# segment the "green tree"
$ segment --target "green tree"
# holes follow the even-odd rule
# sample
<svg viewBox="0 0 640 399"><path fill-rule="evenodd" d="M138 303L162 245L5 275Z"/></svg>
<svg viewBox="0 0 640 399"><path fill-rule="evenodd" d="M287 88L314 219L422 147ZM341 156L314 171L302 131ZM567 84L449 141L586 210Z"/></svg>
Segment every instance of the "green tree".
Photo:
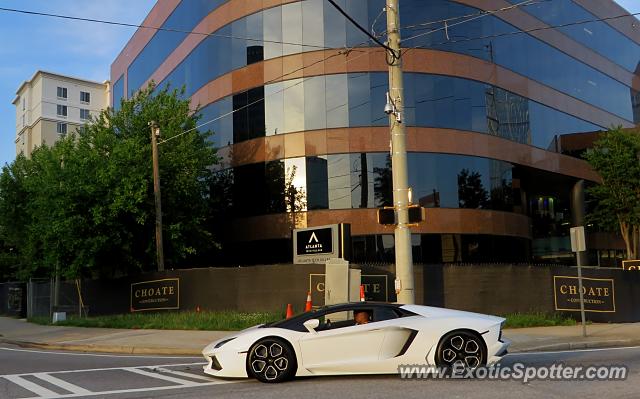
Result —
<svg viewBox="0 0 640 399"><path fill-rule="evenodd" d="M595 205L594 209L589 215L589 221L606 230L619 232L624 240L628 259L637 259L640 235L640 136L637 131L624 130L620 127L616 127L603 134L601 138L595 142L594 147L586 152L585 158L602 179L602 184L591 187L587 191L593 199Z"/></svg>
<svg viewBox="0 0 640 399"><path fill-rule="evenodd" d="M214 186L211 167L217 163L216 153L209 140L212 133L196 130L198 118L181 91L155 90L152 84L127 100L123 100L119 110L107 109L76 133L68 135L51 147L45 146L34 151L31 158L18 157L12 164L5 167L0 178L0 221L7 244L17 249L20 259L21 276L52 275L58 267L62 275L68 278L92 275L112 276L147 269L155 269L155 218L149 121L154 120L161 126L160 169L162 190L165 258L168 268L197 265L216 244L207 226L210 210L210 187Z"/></svg>

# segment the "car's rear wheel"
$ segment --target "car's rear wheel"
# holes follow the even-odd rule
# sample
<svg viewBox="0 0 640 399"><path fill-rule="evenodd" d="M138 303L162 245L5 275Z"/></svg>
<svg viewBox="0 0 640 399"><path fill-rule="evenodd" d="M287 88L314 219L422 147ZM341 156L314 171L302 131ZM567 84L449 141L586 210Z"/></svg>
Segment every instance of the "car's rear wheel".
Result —
<svg viewBox="0 0 640 399"><path fill-rule="evenodd" d="M461 330L451 332L445 335L441 340L438 346L435 359L437 367L446 367L452 370L473 369L486 364L486 348L483 340L478 334L468 331Z"/></svg>
<svg viewBox="0 0 640 399"><path fill-rule="evenodd" d="M262 382L269 383L273 383L285 381L294 377L297 369L297 364L295 354L293 350L285 340L274 337L261 339L250 348L246 366L248 375Z"/></svg>

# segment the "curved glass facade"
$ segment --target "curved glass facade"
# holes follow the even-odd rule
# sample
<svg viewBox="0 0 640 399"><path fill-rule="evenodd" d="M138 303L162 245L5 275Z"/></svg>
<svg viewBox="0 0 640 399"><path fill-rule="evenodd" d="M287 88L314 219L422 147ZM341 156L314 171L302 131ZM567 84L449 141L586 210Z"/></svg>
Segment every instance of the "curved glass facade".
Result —
<svg viewBox="0 0 640 399"><path fill-rule="evenodd" d="M207 83L224 74L252 63L289 54L316 50L322 46L337 48L366 44L366 37L354 28L327 3L320 0L307 0L268 9L237 20L215 32L223 37L212 36L205 39L170 74L160 85L185 86L189 97ZM405 29L403 44L407 47L429 48L464 54L492 62L630 121L634 119L631 88L625 85L528 34L510 35L485 39L467 40L475 38L513 32L518 30L497 17L487 16L448 29L449 40L443 31L410 39L434 26ZM479 10L446 0L421 1L417 0L403 0L401 8L403 26L413 26L429 21L472 14ZM345 4L351 15L365 26L371 26L385 1L350 0ZM147 60L150 56L143 52L129 69L133 68L139 63L145 66L147 72L136 72L129 79L129 91L136 89L149 77L167 55L162 52L153 52L153 59ZM262 40L301 44L297 45L266 42Z"/></svg>
<svg viewBox="0 0 640 399"><path fill-rule="evenodd" d="M144 83L161 64L178 46L187 36L187 32L193 31L199 22L212 11L228 0L188 0L181 2L163 24L162 28L176 30L174 31L166 31L168 30L157 31L145 47L128 68L128 83L129 93L139 89Z"/></svg>
<svg viewBox="0 0 640 399"><path fill-rule="evenodd" d="M273 213L326 209L373 208L392 205L391 160L387 153L350 153L323 156L291 158L263 163L244 165L218 172L219 176L233 182L232 198L225 202L233 204L234 214L238 217L254 216ZM521 206L519 194L515 195L512 182L514 165L501 161L471 156L428 153L410 153L408 157L409 175L409 184L413 191L414 202L427 207L486 209L509 211Z"/></svg>
<svg viewBox="0 0 640 399"><path fill-rule="evenodd" d="M581 44L595 51L631 72L635 72L640 65L640 45L606 23L607 22L592 22L556 28ZM579 22L600 19L571 0L537 2L520 8L551 26L564 25ZM520 3L522 0L507 0L514 4ZM627 18L635 18L631 16Z"/></svg>
<svg viewBox="0 0 640 399"><path fill-rule="evenodd" d="M213 139L215 144L220 147L254 138L298 131L333 128L373 126L387 126L388 120L383 111L386 91L388 87L388 75L384 73L354 73L319 76L276 83L242 92L210 104L201 110L202 121L214 121L206 126L215 133ZM471 80L439 75L408 73L404 75L405 81L405 123L409 126L447 128L485 133L541 148L554 150L555 137L560 134L599 130L603 127L592 124L494 86Z"/></svg>
<svg viewBox="0 0 640 399"><path fill-rule="evenodd" d="M522 164L465 155L433 153L408 153L409 180L414 202L428 208L474 209L478 211L431 211L440 215L471 215L479 220L491 214L493 226L479 230L491 235L476 235L475 220L451 229L462 234L417 234L413 235L415 261L442 262L546 259L568 255L568 228L571 224L570 193L576 178L525 166L529 162L561 173L560 165L566 165L576 177L586 174L580 161L555 162L561 157L551 153L541 162L539 151L522 149ZM231 156L256 144L271 143L272 149L255 146L259 154L238 154L237 166L217 172L217 177L224 182L220 212L233 224L239 218L254 217L248 223L265 223L266 234L252 232L253 244L279 241L288 261L288 225L267 226L304 211L373 208L392 205L391 163L387 152L357 153L365 148L384 149L377 141L373 147L340 142L327 152L319 145L312 153L343 152L338 154L292 157L318 137L295 135L272 138L228 149ZM625 84L528 34L510 34L520 30L492 14L440 31L421 35L443 25L423 23L473 14L482 11L451 0L401 0L402 45L466 55L498 65L532 81L536 85L496 69L496 83L524 94L528 83L537 90L535 98L551 102L552 91L539 90L541 84L581 101L567 100L566 109L580 116L592 109L579 101L611 113L611 124L621 119L640 122L640 95ZM230 75L224 90L231 95L205 105L199 112L205 127L215 132L213 145L223 147L262 137L324 129L382 127L388 125L388 116L383 112L389 76L383 71L324 75L267 84L254 75L249 86L242 73ZM232 21L204 39L160 82L159 87L185 87L188 98L207 84L232 71L265 60L327 48L337 49L372 45L368 38L324 0L306 0L275 6ZM558 135L601 130L607 128L565 113L497 86L459 77L421 73L406 73L403 123L411 127L449 129L486 134L556 152ZM126 76L112 76L114 105L123 97L142 86L188 35L184 33L158 31L128 67ZM640 47L604 23L558 29L562 32L629 71L636 71ZM162 27L190 31L226 0L182 0ZM551 25L595 18L570 0L537 3L523 10ZM367 229L353 239L353 252L362 261L392 261L393 237ZM384 0L340 0L336 1L360 24L380 33L385 29ZM309 224L339 214L376 214L372 212L313 212ZM474 152L500 158L500 148L471 147ZM596 112L592 119L603 125L607 119ZM243 12L236 10L219 16L222 20ZM496 142L474 135L481 145ZM362 59L363 70L376 69ZM285 159L254 163L250 162L281 157Z"/></svg>

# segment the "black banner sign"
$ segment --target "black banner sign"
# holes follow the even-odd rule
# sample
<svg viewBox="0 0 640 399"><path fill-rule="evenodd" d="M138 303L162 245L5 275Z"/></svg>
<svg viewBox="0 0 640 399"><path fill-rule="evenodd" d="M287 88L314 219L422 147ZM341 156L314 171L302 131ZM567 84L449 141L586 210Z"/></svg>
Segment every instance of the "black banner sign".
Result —
<svg viewBox="0 0 640 399"><path fill-rule="evenodd" d="M131 312L141 311L179 309L180 305L179 296L179 278L166 279L140 282L131 284Z"/></svg>
<svg viewBox="0 0 640 399"><path fill-rule="evenodd" d="M627 270L631 271L632 270L639 271L640 269L640 260L626 260L622 261L622 266L623 270Z"/></svg>
<svg viewBox="0 0 640 399"><path fill-rule="evenodd" d="M615 312L615 294L614 279L582 278L584 306L585 311L594 312ZM559 311L580 311L580 306L578 286L578 278L570 276L554 276L554 291L555 309Z"/></svg>
<svg viewBox="0 0 640 399"><path fill-rule="evenodd" d="M361 275L361 282L364 287L365 299L367 301L375 301L386 302L388 301L387 282L387 275Z"/></svg>
<svg viewBox="0 0 640 399"><path fill-rule="evenodd" d="M296 255L333 254L333 229L329 227L330 228L325 228L310 230L297 231L297 240Z"/></svg>

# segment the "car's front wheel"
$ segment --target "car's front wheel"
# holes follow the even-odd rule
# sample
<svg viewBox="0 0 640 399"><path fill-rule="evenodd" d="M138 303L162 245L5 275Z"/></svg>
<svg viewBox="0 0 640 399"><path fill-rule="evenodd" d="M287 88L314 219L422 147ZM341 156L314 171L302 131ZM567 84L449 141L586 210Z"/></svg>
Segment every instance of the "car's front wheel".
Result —
<svg viewBox="0 0 640 399"><path fill-rule="evenodd" d="M282 339L273 337L261 339L250 348L247 359L247 372L249 376L266 383L272 383L285 381L294 377L297 367L296 357L294 351L286 341Z"/></svg>
<svg viewBox="0 0 640 399"><path fill-rule="evenodd" d="M437 366L442 367L459 370L466 369L473 369L486 364L486 351L483 339L477 334L467 331L454 331L447 334L442 338L438 346L435 359Z"/></svg>

